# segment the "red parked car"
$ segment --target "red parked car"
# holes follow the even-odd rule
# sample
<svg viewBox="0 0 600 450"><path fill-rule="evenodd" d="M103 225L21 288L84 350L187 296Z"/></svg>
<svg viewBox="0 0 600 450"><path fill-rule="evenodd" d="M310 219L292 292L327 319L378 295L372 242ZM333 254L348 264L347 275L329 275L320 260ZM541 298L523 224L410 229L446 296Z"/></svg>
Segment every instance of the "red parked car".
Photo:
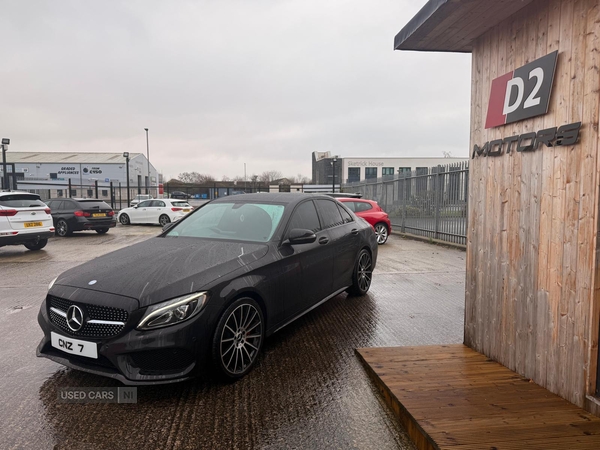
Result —
<svg viewBox="0 0 600 450"><path fill-rule="evenodd" d="M387 240L388 236L392 229L388 214L379 206L377 202L370 200L355 198L337 198L338 201L342 202L358 216L366 220L374 228L377 238L377 243L380 245L384 244Z"/></svg>

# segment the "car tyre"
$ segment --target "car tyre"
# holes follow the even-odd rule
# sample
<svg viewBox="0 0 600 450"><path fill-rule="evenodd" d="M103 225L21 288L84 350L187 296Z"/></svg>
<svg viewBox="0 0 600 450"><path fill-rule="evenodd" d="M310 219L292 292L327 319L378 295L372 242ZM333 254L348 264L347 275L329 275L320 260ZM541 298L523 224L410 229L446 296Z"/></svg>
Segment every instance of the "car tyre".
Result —
<svg viewBox="0 0 600 450"><path fill-rule="evenodd" d="M130 219L128 215L124 213L119 216L119 222L123 225L130 225Z"/></svg>
<svg viewBox="0 0 600 450"><path fill-rule="evenodd" d="M72 233L67 222L63 219L59 219L57 222L55 230L55 234L58 236L63 237L70 236Z"/></svg>
<svg viewBox="0 0 600 450"><path fill-rule="evenodd" d="M265 332L264 316L261 307L253 298L244 297L233 302L223 313L220 318L213 338L212 355L214 365L219 375L226 380L234 381L243 377L254 367L263 344Z"/></svg>
<svg viewBox="0 0 600 450"><path fill-rule="evenodd" d="M361 296L366 294L370 287L372 279L372 258L370 253L367 249L362 249L359 254L353 274L352 279L352 286L346 291L353 296Z"/></svg>
<svg viewBox="0 0 600 450"><path fill-rule="evenodd" d="M28 243L24 244L24 246L28 249L32 251L36 251L40 250L46 246L48 242L48 239L41 239L36 242Z"/></svg>
<svg viewBox="0 0 600 450"><path fill-rule="evenodd" d="M159 224L164 227L167 224L171 222L170 217L164 214L159 217Z"/></svg>
<svg viewBox="0 0 600 450"><path fill-rule="evenodd" d="M384 245L387 240L389 235L387 226L383 223L377 223L374 227L378 245Z"/></svg>
<svg viewBox="0 0 600 450"><path fill-rule="evenodd" d="M106 234L109 230L109 228L103 228L101 229L96 229L95 231L99 234Z"/></svg>

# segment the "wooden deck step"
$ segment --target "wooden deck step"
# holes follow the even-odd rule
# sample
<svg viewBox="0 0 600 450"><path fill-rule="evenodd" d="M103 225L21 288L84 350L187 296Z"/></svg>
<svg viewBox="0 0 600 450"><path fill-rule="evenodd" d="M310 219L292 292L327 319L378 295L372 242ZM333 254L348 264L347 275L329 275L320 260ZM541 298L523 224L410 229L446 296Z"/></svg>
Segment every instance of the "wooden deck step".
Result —
<svg viewBox="0 0 600 450"><path fill-rule="evenodd" d="M489 450L545 449L600 449L600 419L464 345L429 346L357 349L357 353L388 404L393 410L419 449Z"/></svg>

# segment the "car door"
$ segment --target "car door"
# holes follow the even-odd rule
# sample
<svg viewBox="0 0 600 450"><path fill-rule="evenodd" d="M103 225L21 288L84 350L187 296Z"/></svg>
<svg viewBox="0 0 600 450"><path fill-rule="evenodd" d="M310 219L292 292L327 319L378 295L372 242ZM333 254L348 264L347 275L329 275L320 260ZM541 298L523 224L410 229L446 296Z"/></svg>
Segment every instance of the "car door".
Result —
<svg viewBox="0 0 600 450"><path fill-rule="evenodd" d="M148 223L159 223L159 217L163 214L168 214L165 202L160 200L152 200L148 208L147 206L146 216Z"/></svg>
<svg viewBox="0 0 600 450"><path fill-rule="evenodd" d="M307 229L313 231L317 239L312 243L292 245L283 245L280 249L284 270L290 276L284 276L285 284L284 288L285 296L285 314L288 320L296 316L327 296L331 293L331 273L333 269L333 252L329 244L329 234L327 230L323 230L313 200L308 200L297 205L291 216L286 228L285 237L289 234L292 229Z"/></svg>
<svg viewBox="0 0 600 450"><path fill-rule="evenodd" d="M139 203L135 208L131 209L128 213L131 223L148 223L148 217L147 219L148 214L147 212L152 200L146 200Z"/></svg>
<svg viewBox="0 0 600 450"><path fill-rule="evenodd" d="M340 203L332 199L318 199L316 203L323 227L327 229L331 240L330 244L332 248L334 258L330 275L332 280L332 292L333 292L351 285L351 279L359 249L360 242L358 228L357 224L351 216L343 207Z"/></svg>

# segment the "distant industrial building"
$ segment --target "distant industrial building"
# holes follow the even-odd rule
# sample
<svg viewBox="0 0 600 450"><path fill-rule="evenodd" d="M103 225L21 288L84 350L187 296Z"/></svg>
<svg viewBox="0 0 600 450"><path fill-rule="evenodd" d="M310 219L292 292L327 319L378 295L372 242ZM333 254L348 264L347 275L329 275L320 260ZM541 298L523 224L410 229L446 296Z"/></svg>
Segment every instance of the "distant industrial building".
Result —
<svg viewBox="0 0 600 450"><path fill-rule="evenodd" d="M90 197L95 194L94 187L98 184L100 198L107 198L111 195L108 191L111 181L114 187L120 184L124 190L127 183L127 163L123 153L12 152L11 152L7 152L7 173L13 187L15 182L19 189L40 192L47 198L69 196L67 190L70 182L72 192L70 196L75 197ZM129 153L129 181L131 194L146 192L146 186L155 193L160 180L157 171L148 161L143 153ZM3 179L5 175L0 164L0 175Z"/></svg>
<svg viewBox="0 0 600 450"><path fill-rule="evenodd" d="M312 168L313 184L333 184L333 173L335 168L335 184L343 184L381 178L392 177L396 174L407 172L425 173L428 168L440 165L445 166L468 161L468 158L448 157L421 157L417 158L411 157L350 157L334 156L329 152L312 152Z"/></svg>

